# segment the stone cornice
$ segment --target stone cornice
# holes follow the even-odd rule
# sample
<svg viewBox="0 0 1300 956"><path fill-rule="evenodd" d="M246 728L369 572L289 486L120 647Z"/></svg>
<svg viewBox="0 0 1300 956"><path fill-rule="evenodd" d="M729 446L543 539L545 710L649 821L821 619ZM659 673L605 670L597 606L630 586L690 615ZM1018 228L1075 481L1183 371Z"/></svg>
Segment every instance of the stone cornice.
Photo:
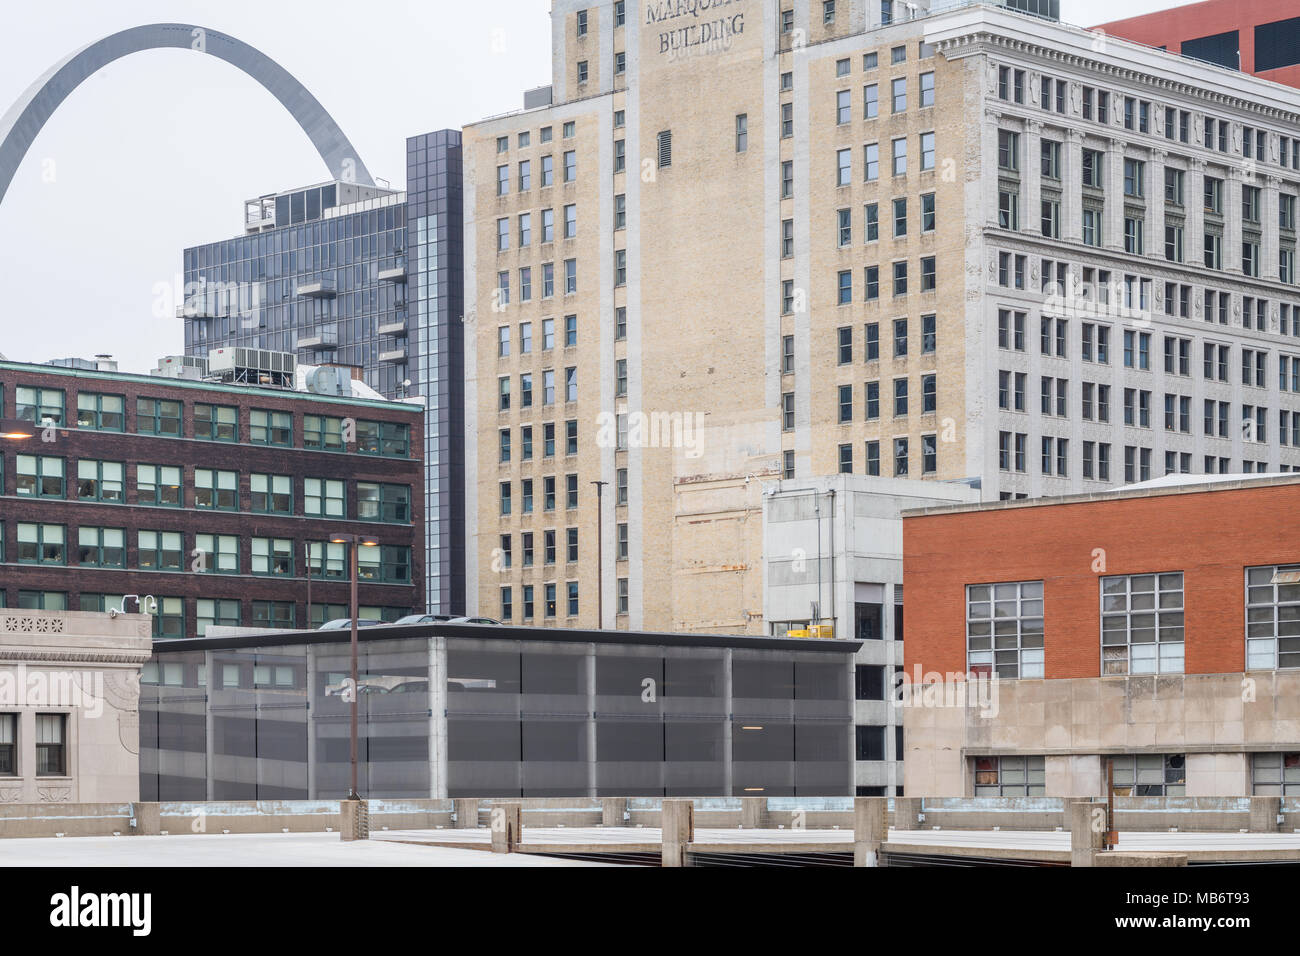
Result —
<svg viewBox="0 0 1300 956"><path fill-rule="evenodd" d="M1300 110L1286 110L1262 105L1257 101L1212 90L1192 79L1178 80L1155 76L1132 66L1126 66L1102 58L994 32L985 24L977 24L967 33L935 41L936 50L951 60L981 54L1012 54L1064 68L1080 69L1096 76L1099 86L1106 80L1132 83L1149 89L1192 98L1224 109L1271 118L1283 123L1300 124ZM1190 69L1207 69L1190 60L1184 62Z"/></svg>

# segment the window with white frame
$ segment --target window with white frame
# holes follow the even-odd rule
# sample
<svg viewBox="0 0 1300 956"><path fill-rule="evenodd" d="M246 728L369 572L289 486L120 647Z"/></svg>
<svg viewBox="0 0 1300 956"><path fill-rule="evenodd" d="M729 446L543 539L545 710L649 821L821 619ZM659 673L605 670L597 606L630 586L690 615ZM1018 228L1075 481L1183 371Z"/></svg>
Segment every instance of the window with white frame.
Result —
<svg viewBox="0 0 1300 956"><path fill-rule="evenodd" d="M1252 794L1262 796L1300 796L1300 752L1252 753Z"/></svg>
<svg viewBox="0 0 1300 956"><path fill-rule="evenodd" d="M1045 796L1045 760L1042 755L1034 756L991 756L975 758L975 796Z"/></svg>
<svg viewBox="0 0 1300 956"><path fill-rule="evenodd" d="M968 668L973 673L992 674L1008 679L1044 677L1043 581L1027 581L973 585L967 587L967 622Z"/></svg>
<svg viewBox="0 0 1300 956"><path fill-rule="evenodd" d="M1100 581L1103 676L1133 674L1184 673L1184 620L1183 575L1180 571L1155 574L1127 575L1104 577Z"/></svg>
<svg viewBox="0 0 1300 956"><path fill-rule="evenodd" d="M1254 567L1246 569L1246 645L1248 669L1269 669L1283 667L1300 667L1300 565Z"/></svg>
<svg viewBox="0 0 1300 956"><path fill-rule="evenodd" d="M1181 754L1130 754L1113 757L1113 793L1118 796L1185 796L1186 792L1185 756Z"/></svg>

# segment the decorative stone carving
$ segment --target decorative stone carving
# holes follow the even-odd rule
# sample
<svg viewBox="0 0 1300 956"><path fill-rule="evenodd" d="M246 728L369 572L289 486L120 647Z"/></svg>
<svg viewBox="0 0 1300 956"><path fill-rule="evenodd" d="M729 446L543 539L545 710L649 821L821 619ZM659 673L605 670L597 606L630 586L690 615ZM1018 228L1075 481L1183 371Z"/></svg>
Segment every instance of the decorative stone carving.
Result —
<svg viewBox="0 0 1300 956"><path fill-rule="evenodd" d="M21 802L22 792L21 788L0 788L0 804L17 803Z"/></svg>
<svg viewBox="0 0 1300 956"><path fill-rule="evenodd" d="M68 787L47 786L37 788L38 797L40 802L48 802L52 803L65 802L70 802L72 793L72 788Z"/></svg>

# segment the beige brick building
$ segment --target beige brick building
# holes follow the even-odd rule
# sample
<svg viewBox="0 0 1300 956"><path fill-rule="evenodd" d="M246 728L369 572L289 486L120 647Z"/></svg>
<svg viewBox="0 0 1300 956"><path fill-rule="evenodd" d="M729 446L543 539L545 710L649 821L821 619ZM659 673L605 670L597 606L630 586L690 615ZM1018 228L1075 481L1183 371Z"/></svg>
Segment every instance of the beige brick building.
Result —
<svg viewBox="0 0 1300 956"><path fill-rule="evenodd" d="M1300 289L1296 289L1294 207L1300 187L1300 92L985 3L947 9L863 0L553 0L553 84L529 94L530 109L473 124L464 131L467 309L467 480L470 608L511 621L588 627L597 623L596 481L604 482L601 588L604 627L762 632L762 482L845 472L981 482L985 498L1085 492L1170 471L1287 470L1300 464Z"/></svg>

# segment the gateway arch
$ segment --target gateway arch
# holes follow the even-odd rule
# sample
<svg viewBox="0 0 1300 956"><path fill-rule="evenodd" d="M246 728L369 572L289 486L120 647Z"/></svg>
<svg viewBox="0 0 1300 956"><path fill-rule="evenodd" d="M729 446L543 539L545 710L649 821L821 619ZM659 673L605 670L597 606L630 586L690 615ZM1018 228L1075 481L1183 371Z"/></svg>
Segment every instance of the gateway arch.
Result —
<svg viewBox="0 0 1300 956"><path fill-rule="evenodd" d="M185 49L214 56L238 68L258 82L286 108L308 136L335 179L374 186L370 174L345 135L313 95L286 70L258 50L226 34L189 24L161 23L134 27L95 41L59 61L31 85L0 120L0 198L1 202L24 156L53 112L84 80L108 64L136 52L159 49Z"/></svg>

